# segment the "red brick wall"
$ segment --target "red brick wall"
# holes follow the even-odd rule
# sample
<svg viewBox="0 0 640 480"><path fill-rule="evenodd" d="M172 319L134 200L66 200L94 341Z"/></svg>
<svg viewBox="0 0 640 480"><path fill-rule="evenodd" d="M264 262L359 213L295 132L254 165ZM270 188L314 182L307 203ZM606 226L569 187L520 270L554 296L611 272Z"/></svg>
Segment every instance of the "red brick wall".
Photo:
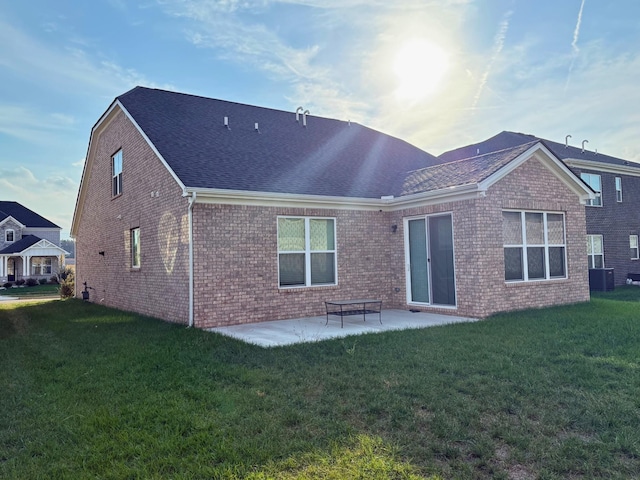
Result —
<svg viewBox="0 0 640 480"><path fill-rule="evenodd" d="M181 196L182 190L126 116L119 112L94 139L95 151L91 166L84 179L86 191L82 213L79 218L77 235L76 292L80 298L84 281L91 288L89 300L125 310L133 311L179 323L188 323L188 201ZM111 156L121 148L123 152L123 194L112 199ZM131 269L130 228L140 227L141 269Z"/></svg>
<svg viewBox="0 0 640 480"><path fill-rule="evenodd" d="M578 197L536 159L530 159L490 188L484 198L408 210L393 213L393 222L401 226L403 217L444 212L452 212L453 220L457 305L456 310L433 307L416 307L420 310L482 318L497 312L589 301L588 274L585 252L585 207L579 203ZM502 209L551 211L565 213L568 278L559 280L511 283L504 282L504 256L502 232ZM393 276L395 284L402 285L402 290L396 297L400 306L406 297L404 250L398 244L394 248L396 258Z"/></svg>
<svg viewBox="0 0 640 480"><path fill-rule="evenodd" d="M222 205L198 203L194 206L194 318L196 326L201 328L325 314L324 300L369 297L382 298L384 308L407 308L403 219L413 216L449 212L453 219L456 278L457 309L421 306L422 310L465 316L482 317L501 311L584 301L589 299L585 249L585 210L573 193L537 160L531 159L493 186L483 198L390 212ZM188 322L188 202L180 188L127 118L119 112L95 139L95 154L85 180L87 191L77 233L77 279L79 296L83 281L89 283L92 301L181 323ZM567 240L568 278L563 280L509 284L504 281L502 214L503 208L565 212ZM278 285L277 220L278 215L335 217L339 282L337 286L281 289ZM121 147L123 151L123 195L111 199L111 156ZM139 270L130 268L129 231L140 226L142 265Z"/></svg>
<svg viewBox="0 0 640 480"><path fill-rule="evenodd" d="M197 204L194 209L195 316L196 326L203 328L226 325L319 315L325 313L324 300L372 297L382 299L385 306L392 304L390 271L392 258L390 241L392 236L388 213L373 211L356 211ZM332 217L336 219L338 274L338 286L278 288L277 219L278 215Z"/></svg>

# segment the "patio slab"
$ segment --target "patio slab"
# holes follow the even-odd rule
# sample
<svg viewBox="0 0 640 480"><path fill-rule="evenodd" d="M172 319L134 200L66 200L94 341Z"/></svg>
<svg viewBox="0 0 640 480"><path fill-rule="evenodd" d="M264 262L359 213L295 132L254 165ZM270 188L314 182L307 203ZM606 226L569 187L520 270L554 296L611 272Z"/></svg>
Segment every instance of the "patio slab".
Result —
<svg viewBox="0 0 640 480"><path fill-rule="evenodd" d="M326 326L326 316L311 317L287 320L280 320L207 329L209 331L235 338L248 343L266 347L271 347L320 341L324 340L368 333L376 333L394 330L417 329L450 324L476 321L478 319L421 312L411 312L407 310L382 310L382 324L380 324L377 314L369 314L364 322L361 316L344 316L344 328L340 328L340 316L330 316Z"/></svg>

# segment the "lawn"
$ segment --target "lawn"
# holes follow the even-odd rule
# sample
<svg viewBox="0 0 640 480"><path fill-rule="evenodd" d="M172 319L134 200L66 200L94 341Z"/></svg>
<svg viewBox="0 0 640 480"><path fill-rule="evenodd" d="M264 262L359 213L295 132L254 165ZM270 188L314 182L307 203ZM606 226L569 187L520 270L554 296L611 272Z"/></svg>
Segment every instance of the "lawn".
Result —
<svg viewBox="0 0 640 480"><path fill-rule="evenodd" d="M16 297L27 297L58 296L60 285L56 284L46 284L44 285L38 285L30 287L26 286L15 288L11 288L0 290L0 295Z"/></svg>
<svg viewBox="0 0 640 480"><path fill-rule="evenodd" d="M32 479L161 479L239 478L262 479L406 479L429 478L519 479L640 478L640 287L622 287L609 294L599 294L588 304L499 315L482 322L380 334L269 349L248 345L228 338L74 300L24 305L0 303L0 478Z"/></svg>

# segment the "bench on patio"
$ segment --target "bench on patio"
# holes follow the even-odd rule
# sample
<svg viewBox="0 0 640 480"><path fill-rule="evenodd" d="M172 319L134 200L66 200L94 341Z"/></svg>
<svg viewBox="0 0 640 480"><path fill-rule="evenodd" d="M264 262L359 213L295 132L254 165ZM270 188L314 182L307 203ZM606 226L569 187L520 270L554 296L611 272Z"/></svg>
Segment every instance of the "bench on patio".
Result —
<svg viewBox="0 0 640 480"><path fill-rule="evenodd" d="M327 325L329 320L329 315L333 315L340 316L341 320L341 329L344 325L343 320L344 316L358 315L362 315L365 322L366 320L366 314L378 314L380 323L382 325L381 316L382 301L374 299L357 299L353 300L325 301L327 320L325 325Z"/></svg>
<svg viewBox="0 0 640 480"><path fill-rule="evenodd" d="M640 282L640 273L628 273L627 276L627 284L630 284L634 282Z"/></svg>

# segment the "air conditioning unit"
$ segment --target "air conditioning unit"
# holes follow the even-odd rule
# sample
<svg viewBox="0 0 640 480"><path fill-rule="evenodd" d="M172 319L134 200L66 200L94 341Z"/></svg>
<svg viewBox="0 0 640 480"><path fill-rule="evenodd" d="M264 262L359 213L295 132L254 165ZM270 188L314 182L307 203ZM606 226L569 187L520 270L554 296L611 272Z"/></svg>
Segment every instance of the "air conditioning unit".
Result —
<svg viewBox="0 0 640 480"><path fill-rule="evenodd" d="M615 287L614 276L614 268L604 268L602 269L589 269L589 287L591 291L613 291Z"/></svg>

